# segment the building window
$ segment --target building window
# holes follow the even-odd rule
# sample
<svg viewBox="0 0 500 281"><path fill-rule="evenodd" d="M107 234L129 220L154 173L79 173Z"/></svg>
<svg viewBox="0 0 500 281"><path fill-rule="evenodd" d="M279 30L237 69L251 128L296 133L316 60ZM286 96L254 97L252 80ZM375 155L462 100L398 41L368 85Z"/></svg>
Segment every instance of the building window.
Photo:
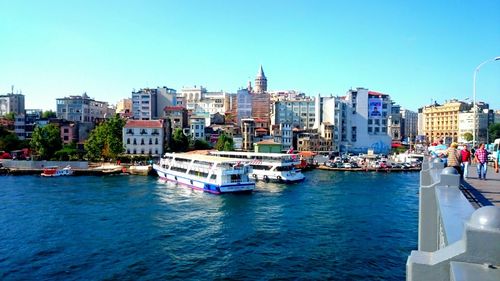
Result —
<svg viewBox="0 0 500 281"><path fill-rule="evenodd" d="M152 145L153 143L152 139L150 137L149 141L149 145Z"/></svg>
<svg viewBox="0 0 500 281"><path fill-rule="evenodd" d="M133 145L137 145L137 142L135 138L134 137L133 144ZM134 149L134 151L135 151L135 150ZM134 153L135 155L135 152Z"/></svg>
<svg viewBox="0 0 500 281"><path fill-rule="evenodd" d="M373 120L372 119L368 119L368 124L371 125L373 124Z"/></svg>
<svg viewBox="0 0 500 281"><path fill-rule="evenodd" d="M127 138L127 144L130 144L130 138Z"/></svg>
<svg viewBox="0 0 500 281"><path fill-rule="evenodd" d="M142 145L146 144L144 143L144 139L141 139L141 145Z"/></svg>
<svg viewBox="0 0 500 281"><path fill-rule="evenodd" d="M372 133L372 127L368 127L368 133Z"/></svg>
<svg viewBox="0 0 500 281"><path fill-rule="evenodd" d="M155 144L158 145L159 143L158 138L155 139Z"/></svg>

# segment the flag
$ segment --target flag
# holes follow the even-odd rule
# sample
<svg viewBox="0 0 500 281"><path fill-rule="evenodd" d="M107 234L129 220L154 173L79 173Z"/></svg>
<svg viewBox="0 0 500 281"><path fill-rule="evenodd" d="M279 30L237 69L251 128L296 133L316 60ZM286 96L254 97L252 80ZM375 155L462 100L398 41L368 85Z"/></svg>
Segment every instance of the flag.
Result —
<svg viewBox="0 0 500 281"><path fill-rule="evenodd" d="M290 146L289 150L285 153L290 154L292 154L294 150L293 147L294 146Z"/></svg>

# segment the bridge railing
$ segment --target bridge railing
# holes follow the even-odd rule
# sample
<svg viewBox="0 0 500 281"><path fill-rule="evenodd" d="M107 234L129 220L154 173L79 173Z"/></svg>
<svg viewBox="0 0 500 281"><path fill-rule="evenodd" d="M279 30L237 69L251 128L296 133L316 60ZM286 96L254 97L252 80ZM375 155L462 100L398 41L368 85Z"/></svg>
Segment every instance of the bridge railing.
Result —
<svg viewBox="0 0 500 281"><path fill-rule="evenodd" d="M488 206L475 210L459 189L460 183L460 177L454 168L445 168L439 158L432 161L424 161L420 175L419 211L418 250L412 251L407 261L407 281L432 280L464 280L463 277L476 271L493 280L498 280L500 271L493 268L500 265L500 207Z"/></svg>

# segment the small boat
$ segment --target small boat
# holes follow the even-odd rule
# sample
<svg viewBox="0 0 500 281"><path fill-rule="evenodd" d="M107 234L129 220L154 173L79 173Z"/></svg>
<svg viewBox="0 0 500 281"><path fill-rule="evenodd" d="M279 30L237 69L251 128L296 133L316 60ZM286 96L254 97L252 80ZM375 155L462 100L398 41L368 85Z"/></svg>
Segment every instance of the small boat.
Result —
<svg viewBox="0 0 500 281"><path fill-rule="evenodd" d="M160 178L167 181L171 181L185 185L195 189L215 194L235 192L247 192L252 191L255 187L255 183L249 180L249 173L253 169L248 165L243 165L241 159L234 159L221 157L180 153L166 153L162 158L159 165L154 164L153 168L158 174Z"/></svg>
<svg viewBox="0 0 500 281"><path fill-rule="evenodd" d="M151 174L152 170L152 166L150 165L144 165L140 166L138 165L134 165L129 167L128 172L133 175L139 175L146 176Z"/></svg>
<svg viewBox="0 0 500 281"><path fill-rule="evenodd" d="M69 165L62 169L61 169L57 166L52 166L44 168L43 173L42 171L41 176L48 177L68 176L74 175L73 174L74 172Z"/></svg>

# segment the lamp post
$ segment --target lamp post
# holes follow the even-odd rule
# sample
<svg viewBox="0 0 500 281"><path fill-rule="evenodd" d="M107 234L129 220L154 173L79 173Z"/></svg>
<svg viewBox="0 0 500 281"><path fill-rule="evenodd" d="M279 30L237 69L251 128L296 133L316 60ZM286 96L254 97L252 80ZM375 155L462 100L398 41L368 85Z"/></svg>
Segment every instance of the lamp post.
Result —
<svg viewBox="0 0 500 281"><path fill-rule="evenodd" d="M476 68L474 72L473 81L473 137L472 146L475 147L476 137L476 122L477 116L476 97L476 77L479 70L483 65L489 62L500 60L500 55L496 57L491 59L489 59L479 64Z"/></svg>

